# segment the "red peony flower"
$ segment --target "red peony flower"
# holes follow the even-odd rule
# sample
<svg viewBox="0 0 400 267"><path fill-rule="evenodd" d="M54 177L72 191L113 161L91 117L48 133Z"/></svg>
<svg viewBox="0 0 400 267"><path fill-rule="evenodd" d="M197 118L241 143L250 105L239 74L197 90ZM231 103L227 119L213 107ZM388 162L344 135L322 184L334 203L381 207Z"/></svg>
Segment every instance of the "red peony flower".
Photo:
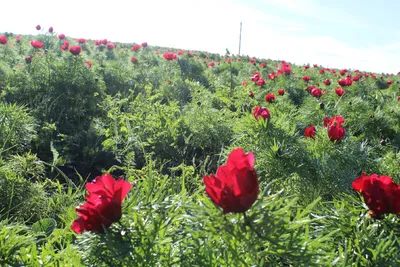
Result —
<svg viewBox="0 0 400 267"><path fill-rule="evenodd" d="M79 55L81 53L82 49L80 46L71 46L69 50L73 55Z"/></svg>
<svg viewBox="0 0 400 267"><path fill-rule="evenodd" d="M341 127L341 124L344 123L344 118L340 116L334 116L331 118L325 117L324 120L324 127L327 127L328 129L328 137L329 137L331 141L339 141L344 137L346 132L344 128Z"/></svg>
<svg viewBox="0 0 400 267"><path fill-rule="evenodd" d="M262 63L260 63L260 67L263 68L264 68L268 65L264 62Z"/></svg>
<svg viewBox="0 0 400 267"><path fill-rule="evenodd" d="M104 228L108 228L112 223L118 221L122 215L122 201L130 190L132 186L130 183L122 179L116 180L109 174L104 174L106 175L98 176L95 180L85 185L88 192L86 198L87 202L76 208L76 212L80 215L73 223L71 228L78 234L85 230L95 232L103 232Z"/></svg>
<svg viewBox="0 0 400 267"><path fill-rule="evenodd" d="M182 51L178 51L178 55L183 55L185 53Z"/></svg>
<svg viewBox="0 0 400 267"><path fill-rule="evenodd" d="M305 128L304 131L304 137L307 138L313 138L316 134L316 130L314 126L315 125L310 125L310 126Z"/></svg>
<svg viewBox="0 0 400 267"><path fill-rule="evenodd" d="M254 98L254 92L250 91L248 95L250 96L248 97Z"/></svg>
<svg viewBox="0 0 400 267"><path fill-rule="evenodd" d="M101 44L106 45L107 45L109 41L107 39L103 39L102 41L101 39Z"/></svg>
<svg viewBox="0 0 400 267"><path fill-rule="evenodd" d="M283 96L285 94L285 90L283 89L279 89L278 91L278 95Z"/></svg>
<svg viewBox="0 0 400 267"><path fill-rule="evenodd" d="M355 82L359 80L360 76L356 75L358 76L353 77L353 81Z"/></svg>
<svg viewBox="0 0 400 267"><path fill-rule="evenodd" d="M245 80L243 81L242 82L242 86L245 86L243 87L247 86L247 82Z"/></svg>
<svg viewBox="0 0 400 267"><path fill-rule="evenodd" d="M256 120L258 121L260 115L264 120L266 119L270 120L270 113L268 109L269 108L257 106L254 109L253 114Z"/></svg>
<svg viewBox="0 0 400 267"><path fill-rule="evenodd" d="M392 80L388 80L387 83L388 88L393 82Z"/></svg>
<svg viewBox="0 0 400 267"><path fill-rule="evenodd" d="M346 132L345 129L339 126L335 125L334 125L328 128L328 136L331 141L339 141L344 137Z"/></svg>
<svg viewBox="0 0 400 267"><path fill-rule="evenodd" d="M142 47L138 44L136 44L132 47L132 51L136 52L136 51L140 49Z"/></svg>
<svg viewBox="0 0 400 267"><path fill-rule="evenodd" d="M303 78L302 79L306 82L310 81L310 76L303 76Z"/></svg>
<svg viewBox="0 0 400 267"><path fill-rule="evenodd" d="M257 85L261 87L261 86L265 85L265 80L261 78L257 81Z"/></svg>
<svg viewBox="0 0 400 267"><path fill-rule="evenodd" d="M80 39L77 39L77 42L81 44L86 43L86 39L82 38L78 38Z"/></svg>
<svg viewBox="0 0 400 267"><path fill-rule="evenodd" d="M255 64L256 62L257 61L253 58L251 58L250 61L250 63Z"/></svg>
<svg viewBox="0 0 400 267"><path fill-rule="evenodd" d="M322 82L326 85L329 86L331 83L329 79L326 79Z"/></svg>
<svg viewBox="0 0 400 267"><path fill-rule="evenodd" d="M291 66L284 61L282 61L282 63L281 67L278 71L278 75L285 74L283 75L288 75L292 74L291 67Z"/></svg>
<svg viewBox="0 0 400 267"><path fill-rule="evenodd" d="M37 25L36 28L38 31L41 30L41 26L39 25Z"/></svg>
<svg viewBox="0 0 400 267"><path fill-rule="evenodd" d="M251 77L251 81L256 82L261 78L261 74L258 72L253 72L253 77Z"/></svg>
<svg viewBox="0 0 400 267"><path fill-rule="evenodd" d="M313 67L318 67L318 65L317 64L313 64Z"/></svg>
<svg viewBox="0 0 400 267"><path fill-rule="evenodd" d="M223 209L223 214L232 212L234 213L245 212L251 207L256 200L259 193L259 186L257 174L254 168L254 156L251 152L247 154L240 148L233 150L228 157L227 164L219 167L215 176L212 174L209 176L203 176L205 188L207 194L215 204Z"/></svg>
<svg viewBox="0 0 400 267"><path fill-rule="evenodd" d="M352 84L352 79L349 77L348 77L344 79L343 78L339 79L338 84L339 82L339 85L344 87L345 86L351 86Z"/></svg>
<svg viewBox="0 0 400 267"><path fill-rule="evenodd" d="M325 70L326 69L320 69L319 72L320 74L324 74Z"/></svg>
<svg viewBox="0 0 400 267"><path fill-rule="evenodd" d="M313 88L311 91L311 95L314 97L318 98L322 96L322 90L319 88Z"/></svg>
<svg viewBox="0 0 400 267"><path fill-rule="evenodd" d="M65 39L65 34L60 34L59 33L58 38L61 40Z"/></svg>
<svg viewBox="0 0 400 267"><path fill-rule="evenodd" d="M345 93L345 92L346 91L341 88L335 88L335 90L336 94L340 97L341 96Z"/></svg>
<svg viewBox="0 0 400 267"><path fill-rule="evenodd" d="M5 36L0 36L0 44L7 44L7 37Z"/></svg>
<svg viewBox="0 0 400 267"><path fill-rule="evenodd" d="M310 93L311 93L313 89L317 88L316 87L312 85L310 85L305 89Z"/></svg>
<svg viewBox="0 0 400 267"><path fill-rule="evenodd" d="M305 65L304 68L306 70L310 68L310 66L309 65Z"/></svg>
<svg viewBox="0 0 400 267"><path fill-rule="evenodd" d="M326 127L326 128L334 125L338 125L340 127L343 122L344 124L344 118L340 116L334 116L331 118L325 117L324 120L324 127Z"/></svg>
<svg viewBox="0 0 400 267"><path fill-rule="evenodd" d="M138 60L134 57L132 57L131 60L132 63L136 63L137 61Z"/></svg>
<svg viewBox="0 0 400 267"><path fill-rule="evenodd" d="M176 55L176 54L168 52L165 52L163 55L163 56L165 59L170 61L171 60L175 60L177 58Z"/></svg>
<svg viewBox="0 0 400 267"><path fill-rule="evenodd" d="M276 78L276 74L274 72L270 72L272 73L268 74L268 79L273 80Z"/></svg>
<svg viewBox="0 0 400 267"><path fill-rule="evenodd" d="M116 46L115 44L109 43L107 45L107 49L110 50L114 50Z"/></svg>
<svg viewBox="0 0 400 267"><path fill-rule="evenodd" d="M92 61L87 61L86 63L89 68L93 67L92 66Z"/></svg>
<svg viewBox="0 0 400 267"><path fill-rule="evenodd" d="M51 33L53 33L54 30L52 26L50 27L49 27L48 31Z"/></svg>
<svg viewBox="0 0 400 267"><path fill-rule="evenodd" d="M210 62L208 65L210 67L212 67L216 64L214 62Z"/></svg>
<svg viewBox="0 0 400 267"><path fill-rule="evenodd" d="M359 192L363 195L364 201L370 210L369 214L375 218L381 218L382 214L391 213L400 215L400 185L392 181L392 178L388 176L380 176L380 177L376 174L372 174L368 177L365 173L361 173L363 174L352 182L352 188Z"/></svg>
<svg viewBox="0 0 400 267"><path fill-rule="evenodd" d="M32 47L35 48L39 49L43 47L44 44L41 42L37 40L33 41L30 42Z"/></svg>
<svg viewBox="0 0 400 267"><path fill-rule="evenodd" d="M144 48L148 46L147 42L144 42L141 44L143 48Z"/></svg>
<svg viewBox="0 0 400 267"><path fill-rule="evenodd" d="M266 95L265 100L270 103L272 103L276 98L276 96L272 93L270 93Z"/></svg>

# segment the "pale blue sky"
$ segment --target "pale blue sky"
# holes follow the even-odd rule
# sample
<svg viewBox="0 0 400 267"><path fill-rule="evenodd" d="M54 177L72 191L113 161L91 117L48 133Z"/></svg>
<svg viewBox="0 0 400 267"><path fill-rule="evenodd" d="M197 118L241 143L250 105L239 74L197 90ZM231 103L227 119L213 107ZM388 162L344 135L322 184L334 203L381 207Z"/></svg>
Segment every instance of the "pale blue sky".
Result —
<svg viewBox="0 0 400 267"><path fill-rule="evenodd" d="M201 50L224 54L227 47L232 53L238 54L239 24L243 21L242 54L273 59L281 59L300 64L309 63L317 63L328 67L357 69L369 71L396 73L400 70L400 30L398 20L400 9L400 1L342 0L329 1L315 0L258 0L254 1L222 0L183 1L179 0L161 1L130 1L116 0L104 1L84 0L75 2L47 0L39 1L21 0L2 2L2 13L0 17L0 32L28 33L33 34L37 33L35 26L39 24L46 29L50 26L54 27L55 32L78 38L107 39L112 41L133 42L147 42L151 45L167 46L186 49Z"/></svg>

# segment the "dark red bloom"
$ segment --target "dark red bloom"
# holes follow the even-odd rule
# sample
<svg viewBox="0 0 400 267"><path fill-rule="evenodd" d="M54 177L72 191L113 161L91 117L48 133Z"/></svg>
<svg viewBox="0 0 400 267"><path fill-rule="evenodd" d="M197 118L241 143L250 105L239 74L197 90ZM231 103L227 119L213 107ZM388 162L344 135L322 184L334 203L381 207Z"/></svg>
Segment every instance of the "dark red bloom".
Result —
<svg viewBox="0 0 400 267"><path fill-rule="evenodd" d="M176 55L176 54L168 52L165 52L163 55L163 56L165 59L170 61L171 60L175 60L177 58Z"/></svg>
<svg viewBox="0 0 400 267"><path fill-rule="evenodd" d="M248 95L250 96L248 97L254 98L254 92L250 91Z"/></svg>
<svg viewBox="0 0 400 267"><path fill-rule="evenodd" d="M326 85L329 86L331 83L329 79L326 79L322 82Z"/></svg>
<svg viewBox="0 0 400 267"><path fill-rule="evenodd" d="M250 63L255 64L256 62L257 61L253 58L251 58L250 61Z"/></svg>
<svg viewBox="0 0 400 267"><path fill-rule="evenodd" d="M285 94L285 90L283 89L279 89L278 91L278 95L283 96Z"/></svg>
<svg viewBox="0 0 400 267"><path fill-rule="evenodd" d="M79 38L78 37L77 42L81 44L86 43L86 39L82 38Z"/></svg>
<svg viewBox="0 0 400 267"><path fill-rule="evenodd" d="M41 26L39 25L37 25L36 28L38 31L41 30Z"/></svg>
<svg viewBox="0 0 400 267"><path fill-rule="evenodd" d="M216 64L214 62L210 62L208 65L210 67L212 67Z"/></svg>
<svg viewBox="0 0 400 267"><path fill-rule="evenodd" d="M143 48L144 48L148 46L147 42L144 42L141 44Z"/></svg>
<svg viewBox="0 0 400 267"><path fill-rule="evenodd" d="M302 79L306 82L310 81L310 76L303 76Z"/></svg>
<svg viewBox="0 0 400 267"><path fill-rule="evenodd" d="M341 124L344 123L344 118L340 116L334 116L331 118L325 117L324 120L324 127L327 127L328 129L328 137L329 137L331 141L339 141L344 137L346 132L344 128L341 127Z"/></svg>
<svg viewBox="0 0 400 267"><path fill-rule="evenodd" d="M345 93L345 92L346 91L341 88L335 88L335 90L336 94L340 97L341 96Z"/></svg>
<svg viewBox="0 0 400 267"><path fill-rule="evenodd" d="M325 70L326 69L320 69L319 72L320 74L324 74Z"/></svg>
<svg viewBox="0 0 400 267"><path fill-rule="evenodd" d="M178 55L183 55L185 53L182 51L178 51ZM169 53L168 51L167 53Z"/></svg>
<svg viewBox="0 0 400 267"><path fill-rule="evenodd" d="M138 60L134 57L132 57L131 60L132 63L136 63L137 61Z"/></svg>
<svg viewBox="0 0 400 267"><path fill-rule="evenodd" d="M103 232L104 228L108 228L112 223L118 221L122 215L122 201L130 190L132 186L130 183L122 179L117 181L109 174L106 174L98 177L94 180L86 185L87 193L86 197L87 202L76 208L76 212L81 216L75 219L72 225L72 230L79 234L85 230L95 232Z"/></svg>
<svg viewBox="0 0 400 267"><path fill-rule="evenodd" d="M282 61L282 63L281 67L278 71L278 75L282 74L287 75L288 75L292 74L291 67L291 66L284 61Z"/></svg>
<svg viewBox="0 0 400 267"><path fill-rule="evenodd" d="M61 40L65 39L65 34L60 34L59 33L58 38Z"/></svg>
<svg viewBox="0 0 400 267"><path fill-rule="evenodd" d="M344 79L343 78L339 79L339 82L338 80L339 85L344 87L345 86L351 86L352 84L352 79L348 77Z"/></svg>
<svg viewBox="0 0 400 267"><path fill-rule="evenodd" d="M16 37L16 42L19 43L20 43L21 39L21 37L19 36ZM0 41L0 43L1 43L1 42Z"/></svg>
<svg viewBox="0 0 400 267"><path fill-rule="evenodd" d="M309 138L313 138L316 134L316 130L314 126L315 125L310 125L310 126L305 128L304 131L304 137Z"/></svg>
<svg viewBox="0 0 400 267"><path fill-rule="evenodd" d="M258 121L260 115L264 120L268 119L269 121L270 117L270 113L268 109L269 108L257 106L254 109L253 114L256 120Z"/></svg>
<svg viewBox="0 0 400 267"><path fill-rule="evenodd" d="M265 80L261 78L257 81L257 85L261 87L261 86L265 85Z"/></svg>
<svg viewBox="0 0 400 267"><path fill-rule="evenodd" d="M382 214L391 213L400 215L400 185L392 181L392 178L388 176L380 176L380 177L376 174L372 174L368 177L365 173L361 173L363 174L352 182L352 188L359 192L363 195L364 201L370 210L370 215L375 218L381 218Z"/></svg>
<svg viewBox="0 0 400 267"><path fill-rule="evenodd" d="M266 95L265 100L270 103L272 103L276 98L276 96L272 93L270 93Z"/></svg>
<svg viewBox="0 0 400 267"><path fill-rule="evenodd" d="M268 65L264 62L262 63L260 63L260 67L263 68L264 68Z"/></svg>
<svg viewBox="0 0 400 267"><path fill-rule="evenodd" d="M318 67L318 65L317 64L313 64L313 67Z"/></svg>
<svg viewBox="0 0 400 267"><path fill-rule="evenodd" d="M387 83L388 88L393 82L392 80L388 80Z"/></svg>
<svg viewBox="0 0 400 267"><path fill-rule="evenodd" d="M313 89L317 88L316 87L312 85L310 85L305 89L310 93L311 93Z"/></svg>
<svg viewBox="0 0 400 267"><path fill-rule="evenodd" d="M270 72L272 73L268 74L268 79L272 80L276 78L276 74L274 72Z"/></svg>
<svg viewBox="0 0 400 267"><path fill-rule="evenodd" d="M340 126L334 125L328 128L328 136L331 141L339 141L345 136L346 130Z"/></svg>
<svg viewBox="0 0 400 267"><path fill-rule="evenodd" d="M53 33L54 30L52 26L50 27L49 27L48 31L51 33Z"/></svg>
<svg viewBox="0 0 400 267"><path fill-rule="evenodd" d="M242 86L245 86L243 87L247 86L247 82L245 80L243 81L242 82Z"/></svg>
<svg viewBox="0 0 400 267"><path fill-rule="evenodd" d="M65 41L61 47L61 49L65 51L66 50L68 50L69 46L69 42L67 41Z"/></svg>
<svg viewBox="0 0 400 267"><path fill-rule="evenodd" d="M7 37L5 36L0 36L0 44L7 44Z"/></svg>
<svg viewBox="0 0 400 267"><path fill-rule="evenodd" d="M335 125L341 126L342 123L344 123L344 118L340 116L334 116L331 118L325 117L324 120L324 127L327 127L325 128Z"/></svg>
<svg viewBox="0 0 400 267"><path fill-rule="evenodd" d="M305 70L309 69L310 66L309 65L305 65L304 68Z"/></svg>
<svg viewBox="0 0 400 267"><path fill-rule="evenodd" d="M314 88L311 90L311 94L313 97L317 97L318 98L322 96L322 90L319 88Z"/></svg>
<svg viewBox="0 0 400 267"><path fill-rule="evenodd" d="M261 78L261 74L258 72L254 72L253 75L253 77L251 77L251 81L256 82Z"/></svg>
<svg viewBox="0 0 400 267"><path fill-rule="evenodd" d="M132 51L136 52L136 51L140 49L142 47L138 44L136 44L132 47Z"/></svg>
<svg viewBox="0 0 400 267"><path fill-rule="evenodd" d="M107 49L110 50L114 50L116 46L115 44L109 43L107 45Z"/></svg>
<svg viewBox="0 0 400 267"><path fill-rule="evenodd" d="M80 46L74 46L70 47L69 51L74 55L79 55L81 53L82 49Z"/></svg>
<svg viewBox="0 0 400 267"><path fill-rule="evenodd" d="M86 63L89 68L93 67L92 66L92 61L87 61Z"/></svg>
<svg viewBox="0 0 400 267"><path fill-rule="evenodd" d="M204 175L203 180L205 184L205 189L207 194L215 204L222 208L224 214L232 212L234 213L245 212L253 205L256 200L259 193L259 186L257 174L254 168L254 154L250 152L246 155L242 148L239 148L232 151L229 156L226 164L219 167L215 176L212 174L209 176Z"/></svg>
<svg viewBox="0 0 400 267"><path fill-rule="evenodd" d="M354 80L355 82L359 80L360 76L356 75L358 76L354 76L353 78L353 82Z"/></svg>
<svg viewBox="0 0 400 267"><path fill-rule="evenodd" d="M30 42L32 47L35 48L39 49L43 47L44 44L41 42L37 40L33 41Z"/></svg>
<svg viewBox="0 0 400 267"><path fill-rule="evenodd" d="M106 45L107 45L108 41L107 39L103 39L102 41L101 39L101 44Z"/></svg>

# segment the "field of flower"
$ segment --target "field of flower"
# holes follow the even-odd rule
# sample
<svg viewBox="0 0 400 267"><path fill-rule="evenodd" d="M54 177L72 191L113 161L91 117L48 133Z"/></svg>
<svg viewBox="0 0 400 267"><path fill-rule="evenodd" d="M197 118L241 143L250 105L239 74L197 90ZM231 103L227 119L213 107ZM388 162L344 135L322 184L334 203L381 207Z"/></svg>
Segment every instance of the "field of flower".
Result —
<svg viewBox="0 0 400 267"><path fill-rule="evenodd" d="M330 69L316 64L297 66L286 61L254 58L229 54L220 55L197 51L186 51L159 47L143 42L129 44L69 37L38 25L36 36L19 36L9 33L0 34L0 266L400 266L400 74L371 73L352 69Z"/></svg>

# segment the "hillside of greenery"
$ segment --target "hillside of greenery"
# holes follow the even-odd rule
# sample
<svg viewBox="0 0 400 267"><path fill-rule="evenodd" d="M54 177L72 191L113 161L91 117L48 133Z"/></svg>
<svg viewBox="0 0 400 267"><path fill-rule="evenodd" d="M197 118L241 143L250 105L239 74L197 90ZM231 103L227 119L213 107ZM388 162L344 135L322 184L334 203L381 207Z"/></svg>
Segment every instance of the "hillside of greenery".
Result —
<svg viewBox="0 0 400 267"><path fill-rule="evenodd" d="M331 69L315 64L297 66L287 61L255 58L230 54L223 55L158 47L145 43L117 43L106 40L75 39L39 26L36 36L20 36L10 33L0 33L0 266L400 266L400 74L373 73L352 69Z"/></svg>

